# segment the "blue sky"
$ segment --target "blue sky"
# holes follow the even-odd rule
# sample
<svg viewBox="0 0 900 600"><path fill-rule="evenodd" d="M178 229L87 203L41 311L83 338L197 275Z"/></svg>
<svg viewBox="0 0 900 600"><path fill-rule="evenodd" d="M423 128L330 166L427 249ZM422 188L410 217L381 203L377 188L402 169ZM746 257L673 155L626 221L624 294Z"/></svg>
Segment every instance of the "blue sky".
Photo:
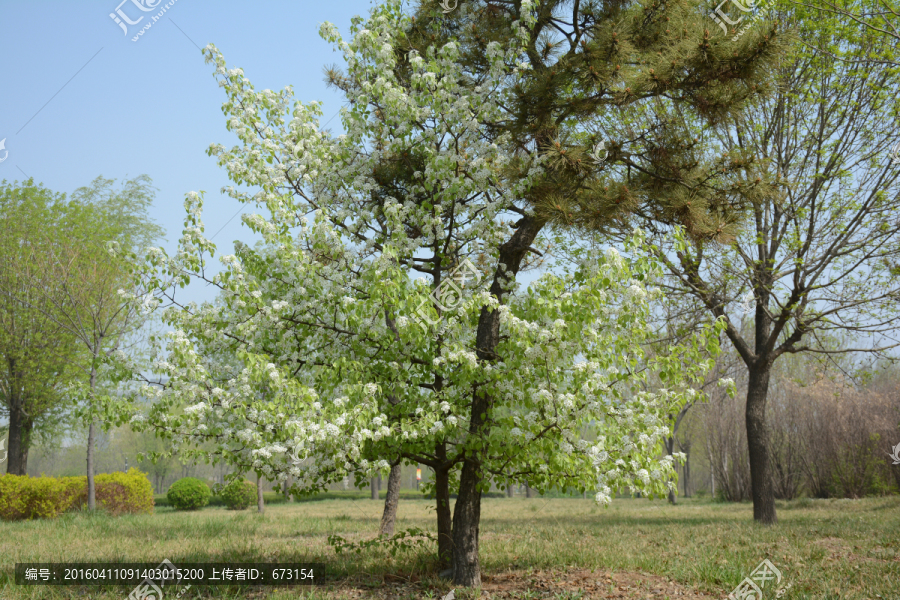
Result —
<svg viewBox="0 0 900 600"><path fill-rule="evenodd" d="M131 38L170 0L109 0L49 1L0 0L0 140L5 139L7 158L0 163L0 180L19 181L29 177L55 191L69 193L100 176L117 179L148 173L158 190L152 217L166 229L169 251L180 236L185 193L206 190L204 216L208 236L224 228L215 238L220 252L232 253L234 239L252 240L237 216L226 225L241 206L218 191L230 181L205 150L213 141L229 146L237 140L226 129L220 107L225 99L199 49L212 42L222 51L230 67L241 67L257 89L279 89L292 84L298 101L323 101L323 119L333 131L340 131L340 95L324 86L322 68L340 62L342 57L317 35L319 23L331 21L346 35L352 15L367 15L372 4L369 0L252 2L178 0L134 43ZM186 294L190 300L212 300L211 289L194 285ZM127 36L109 15L118 9L137 25L128 25ZM156 7L148 13L136 8L141 3Z"/></svg>

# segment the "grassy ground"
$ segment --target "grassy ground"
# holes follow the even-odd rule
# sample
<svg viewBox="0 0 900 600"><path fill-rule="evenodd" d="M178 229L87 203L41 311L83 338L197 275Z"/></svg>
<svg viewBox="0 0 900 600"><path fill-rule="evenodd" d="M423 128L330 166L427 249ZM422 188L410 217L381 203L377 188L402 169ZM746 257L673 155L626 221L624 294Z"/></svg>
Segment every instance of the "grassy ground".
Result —
<svg viewBox="0 0 900 600"><path fill-rule="evenodd" d="M616 500L608 510L581 499L485 499L480 537L485 596L497 598L672 598L724 598L766 557L783 573L782 585L792 584L782 599L900 599L900 497L858 500L803 500L779 504L779 525L767 528L753 524L751 504L721 504L688 499L673 507L662 501ZM357 555L336 555L326 540L332 533L357 542L371 537L379 522L382 503L370 500L330 499L321 501L273 505L262 515L210 507L195 513L181 513L159 506L153 516L117 517L70 514L56 520L0 524L0 599L76 598L125 599L130 588L15 586L11 576L16 562L160 562L166 558L174 562L314 562L326 564L316 587L275 588L193 587L182 598L262 598L270 600L293 598L440 598L452 588L433 574L432 546L391 556L387 549L368 549ZM398 530L416 526L434 531L434 511L429 501L404 499L400 504ZM474 598L473 590L456 590L458 599ZM764 590L765 600L776 597L771 585Z"/></svg>

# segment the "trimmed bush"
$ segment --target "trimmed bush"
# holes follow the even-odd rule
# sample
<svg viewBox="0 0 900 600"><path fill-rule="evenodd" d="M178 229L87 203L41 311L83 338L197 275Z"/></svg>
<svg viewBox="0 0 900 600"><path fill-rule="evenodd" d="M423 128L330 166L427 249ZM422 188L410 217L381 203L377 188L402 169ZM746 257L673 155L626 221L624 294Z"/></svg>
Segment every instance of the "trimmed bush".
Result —
<svg viewBox="0 0 900 600"><path fill-rule="evenodd" d="M0 520L17 520L41 518L53 518L66 511L82 508L87 504L87 476L62 478L3 475L0 479ZM152 513L154 504L151 484L145 474L133 468L126 473L119 472L95 475L95 497L97 507L115 515L126 513Z"/></svg>
<svg viewBox="0 0 900 600"><path fill-rule="evenodd" d="M72 493L72 485L67 485L57 478L20 476L7 474L0 477L0 517L4 520L17 520L41 518L53 518L70 507L74 500L76 494Z"/></svg>
<svg viewBox="0 0 900 600"><path fill-rule="evenodd" d="M187 477L179 480L172 484L167 493L167 497L171 505L177 510L195 510L203 507L208 504L212 494L208 485L201 480L191 477Z"/></svg>
<svg viewBox="0 0 900 600"><path fill-rule="evenodd" d="M152 513L154 506L153 488L146 474L132 467L127 473L118 472L95 475L95 498L97 507L102 508L113 515L127 514ZM86 503L86 476L85 479L85 499Z"/></svg>
<svg viewBox="0 0 900 600"><path fill-rule="evenodd" d="M222 499L229 510L244 510L257 501L257 487L255 483L247 480L235 480L222 487L218 494Z"/></svg>

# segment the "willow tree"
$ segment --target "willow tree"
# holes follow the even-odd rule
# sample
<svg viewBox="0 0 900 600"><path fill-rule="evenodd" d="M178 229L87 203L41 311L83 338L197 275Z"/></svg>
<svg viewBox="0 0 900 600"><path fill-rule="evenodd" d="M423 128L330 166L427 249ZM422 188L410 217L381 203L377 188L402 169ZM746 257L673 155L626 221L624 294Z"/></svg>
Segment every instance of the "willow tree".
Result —
<svg viewBox="0 0 900 600"><path fill-rule="evenodd" d="M7 473L26 475L28 452L38 432L61 433L60 423L66 420L71 406L64 395L78 375L76 366L83 363L84 354L72 334L59 325L54 301L61 299L65 292L53 281L41 290L35 289L31 282L47 268L45 258L50 249L68 243L64 235L51 236L48 232L60 233L70 216L64 197L28 180L19 184L4 184L0 189L0 413L9 419L9 435Z"/></svg>

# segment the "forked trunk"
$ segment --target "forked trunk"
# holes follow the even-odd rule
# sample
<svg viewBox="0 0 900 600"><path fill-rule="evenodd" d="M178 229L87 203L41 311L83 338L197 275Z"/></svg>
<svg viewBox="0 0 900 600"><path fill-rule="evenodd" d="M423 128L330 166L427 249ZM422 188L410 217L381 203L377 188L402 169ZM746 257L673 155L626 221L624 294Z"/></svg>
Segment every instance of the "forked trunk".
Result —
<svg viewBox="0 0 900 600"><path fill-rule="evenodd" d="M399 498L402 466L398 464L391 467L390 475L388 479L386 497L383 514L379 531L379 535L394 536L396 518L399 502Z"/></svg>
<svg viewBox="0 0 900 600"><path fill-rule="evenodd" d="M775 505L775 498L770 469L768 437L765 420L765 410L770 374L770 369L766 364L749 368L749 375L745 414L749 452L754 520L766 524L773 524L777 521Z"/></svg>

